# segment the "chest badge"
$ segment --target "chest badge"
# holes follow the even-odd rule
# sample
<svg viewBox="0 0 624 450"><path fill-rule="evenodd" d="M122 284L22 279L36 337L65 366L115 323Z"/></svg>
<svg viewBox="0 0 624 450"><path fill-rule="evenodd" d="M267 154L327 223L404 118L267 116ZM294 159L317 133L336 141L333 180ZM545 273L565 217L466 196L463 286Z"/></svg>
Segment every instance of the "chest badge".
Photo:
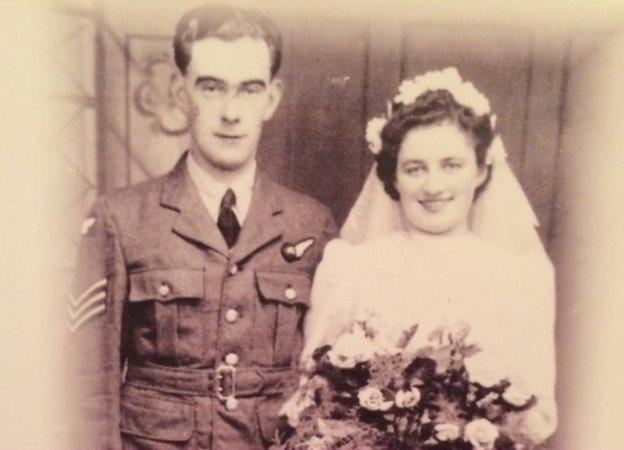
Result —
<svg viewBox="0 0 624 450"><path fill-rule="evenodd" d="M287 262L293 262L298 260L302 258L305 253L314 243L315 239L310 237L296 243L284 243L281 248L282 255Z"/></svg>

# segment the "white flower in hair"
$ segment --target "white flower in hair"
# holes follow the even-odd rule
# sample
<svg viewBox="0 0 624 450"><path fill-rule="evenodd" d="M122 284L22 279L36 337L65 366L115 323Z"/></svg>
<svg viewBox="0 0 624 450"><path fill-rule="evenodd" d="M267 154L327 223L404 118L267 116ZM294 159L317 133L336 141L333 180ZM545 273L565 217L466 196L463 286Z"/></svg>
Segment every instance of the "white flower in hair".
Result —
<svg viewBox="0 0 624 450"><path fill-rule="evenodd" d="M490 105L488 99L474 87L472 83L463 81L455 67L450 67L443 70L428 72L411 80L404 80L399 87L399 94L394 98L394 102L406 105L413 103L419 96L428 91L445 90L449 92L454 98L456 102L464 106L470 107L477 115L482 115L490 112Z"/></svg>
<svg viewBox="0 0 624 450"><path fill-rule="evenodd" d="M369 150L374 154L378 154L382 147L381 131L386 124L388 119L381 117L375 117L368 122L366 132L366 140L368 144Z"/></svg>
<svg viewBox="0 0 624 450"><path fill-rule="evenodd" d="M471 108L478 116L490 113L490 104L488 99L469 82L463 80L454 66L438 71L431 71L410 80L404 80L399 87L399 94L394 97L394 104L410 105L421 95L429 91L446 90L452 95L456 102L463 106ZM368 122L366 132L366 139L370 151L374 154L378 154L382 147L381 131L392 115L390 103L387 117L375 117ZM492 128L496 126L496 116L491 114L490 121Z"/></svg>

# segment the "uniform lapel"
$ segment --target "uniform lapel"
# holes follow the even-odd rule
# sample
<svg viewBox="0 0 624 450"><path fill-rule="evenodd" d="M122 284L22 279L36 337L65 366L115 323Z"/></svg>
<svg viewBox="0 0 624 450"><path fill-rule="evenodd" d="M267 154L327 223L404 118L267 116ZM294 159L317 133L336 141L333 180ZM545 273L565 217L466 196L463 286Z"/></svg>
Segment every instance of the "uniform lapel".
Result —
<svg viewBox="0 0 624 450"><path fill-rule="evenodd" d="M280 237L283 232L283 204L276 185L259 170L256 176L250 208L237 241L233 248L232 260L238 262L250 256L259 249Z"/></svg>
<svg viewBox="0 0 624 450"><path fill-rule="evenodd" d="M174 232L186 238L203 244L228 257L230 252L216 224L203 203L199 194L188 173L186 162L189 153L185 153L165 179L162 190L161 205L174 210L179 213L174 221L172 228Z"/></svg>

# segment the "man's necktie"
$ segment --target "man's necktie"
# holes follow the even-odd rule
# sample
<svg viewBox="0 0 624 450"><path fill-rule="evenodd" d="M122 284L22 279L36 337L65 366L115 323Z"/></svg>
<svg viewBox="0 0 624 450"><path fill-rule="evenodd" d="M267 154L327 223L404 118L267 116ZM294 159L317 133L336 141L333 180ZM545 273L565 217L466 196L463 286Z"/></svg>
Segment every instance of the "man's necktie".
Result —
<svg viewBox="0 0 624 450"><path fill-rule="evenodd" d="M240 229L240 225L232 208L236 203L236 196L232 189L228 189L224 195L220 205L220 210L217 225L230 249L236 242Z"/></svg>

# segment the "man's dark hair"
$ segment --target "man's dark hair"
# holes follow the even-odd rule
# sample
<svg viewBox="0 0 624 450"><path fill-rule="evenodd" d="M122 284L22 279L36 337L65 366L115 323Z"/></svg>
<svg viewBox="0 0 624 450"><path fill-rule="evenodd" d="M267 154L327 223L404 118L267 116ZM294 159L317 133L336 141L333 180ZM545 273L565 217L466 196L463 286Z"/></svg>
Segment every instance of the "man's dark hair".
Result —
<svg viewBox="0 0 624 450"><path fill-rule="evenodd" d="M279 70L281 63L282 43L281 34L273 22L263 14L257 11L221 5L211 5L193 9L184 14L180 19L177 25L173 43L175 64L184 75L191 58L191 50L193 42L210 37L215 37L226 41L230 41L245 37L261 39L267 43L271 58L271 76L273 77Z"/></svg>

